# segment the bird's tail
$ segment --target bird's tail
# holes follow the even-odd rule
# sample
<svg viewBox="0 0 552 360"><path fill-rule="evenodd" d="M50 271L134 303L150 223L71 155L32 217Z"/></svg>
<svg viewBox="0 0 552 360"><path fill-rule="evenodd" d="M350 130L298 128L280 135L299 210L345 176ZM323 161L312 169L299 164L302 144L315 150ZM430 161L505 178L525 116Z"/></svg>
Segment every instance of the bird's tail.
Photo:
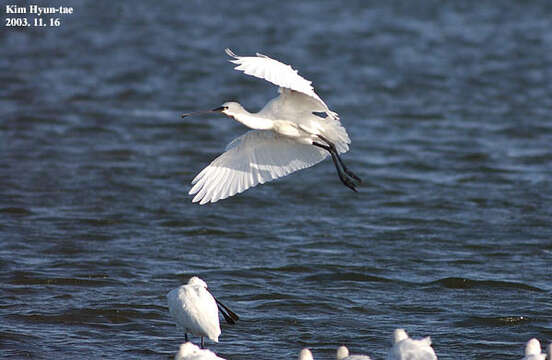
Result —
<svg viewBox="0 0 552 360"><path fill-rule="evenodd" d="M320 130L322 136L334 143L337 149L338 153L346 153L349 149L349 145L351 141L345 129L339 121L335 120L327 119L324 123L324 127Z"/></svg>

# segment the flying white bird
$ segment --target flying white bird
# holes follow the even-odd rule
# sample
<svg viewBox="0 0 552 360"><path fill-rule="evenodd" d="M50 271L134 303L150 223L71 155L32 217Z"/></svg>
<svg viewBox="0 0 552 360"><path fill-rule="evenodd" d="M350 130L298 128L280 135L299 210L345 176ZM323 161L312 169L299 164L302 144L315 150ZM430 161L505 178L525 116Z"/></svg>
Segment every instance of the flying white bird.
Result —
<svg viewBox="0 0 552 360"><path fill-rule="evenodd" d="M340 123L338 114L332 111L328 107L315 92L310 82L302 77L290 66L258 53L253 57L237 56L227 48L226 53L235 59L230 62L238 65L235 69L270 82L278 86L280 95L270 101L258 113L250 113L237 102L226 102L222 106L212 110L189 113L182 116L208 112L220 112L254 130L248 132L229 143L225 152L214 160L193 179L189 194L195 195L192 201L203 204L220 200L242 192L249 188L287 175L295 171L315 165L330 155L333 161L340 179L343 184L355 191L361 179L346 167L338 154L349 151L350 139L345 129Z"/></svg>
<svg viewBox="0 0 552 360"><path fill-rule="evenodd" d="M219 357L213 352L209 350L205 349L201 349L195 345L190 342L186 342L180 346L179 351L175 356L174 360L226 360L223 358Z"/></svg>
<svg viewBox="0 0 552 360"><path fill-rule="evenodd" d="M525 357L521 360L545 360L546 358L546 354L541 353L541 346L540 342L536 338L532 338L527 342L525 350Z"/></svg>
<svg viewBox="0 0 552 360"><path fill-rule="evenodd" d="M349 352L348 348L344 346L340 346L337 350L336 359L339 360L371 360L370 356L364 355L350 355Z"/></svg>
<svg viewBox="0 0 552 360"><path fill-rule="evenodd" d="M313 360L313 356L311 352L308 348L305 348L301 350L299 354L298 360Z"/></svg>
<svg viewBox="0 0 552 360"><path fill-rule="evenodd" d="M201 347L204 348L204 338L205 336L217 343L221 331L219 321L218 310L222 313L225 320L230 324L235 324L239 317L227 307L209 293L206 282L195 276L189 279L188 283L170 291L167 296L170 313L176 322L178 327L182 328L185 333L185 341L188 341L187 332L201 337Z"/></svg>
<svg viewBox="0 0 552 360"><path fill-rule="evenodd" d="M393 346L387 356L387 360L437 360L437 357L431 345L431 340L429 336L419 340L414 340L409 337L404 329L396 329L393 334Z"/></svg>

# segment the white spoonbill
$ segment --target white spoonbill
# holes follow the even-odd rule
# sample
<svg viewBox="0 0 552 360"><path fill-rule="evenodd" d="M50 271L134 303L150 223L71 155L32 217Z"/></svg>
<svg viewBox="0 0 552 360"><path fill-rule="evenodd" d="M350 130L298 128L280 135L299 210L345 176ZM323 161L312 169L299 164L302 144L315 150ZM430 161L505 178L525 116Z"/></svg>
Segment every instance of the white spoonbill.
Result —
<svg viewBox="0 0 552 360"><path fill-rule="evenodd" d="M204 348L204 338L205 336L217 343L221 331L219 321L218 310L229 324L234 324L240 318L223 304L219 301L208 291L207 284L200 278L195 276L189 279L188 283L170 291L167 296L170 313L176 322L177 326L183 329L185 333L185 341L188 341L187 332L201 337L201 347Z"/></svg>
<svg viewBox="0 0 552 360"><path fill-rule="evenodd" d="M404 329L396 329L393 334L393 346L387 356L387 360L437 360L437 357L431 345L431 340L429 336L419 340L414 340L409 337Z"/></svg>
<svg viewBox="0 0 552 360"><path fill-rule="evenodd" d="M313 356L311 352L308 348L305 348L301 350L299 354L298 360L313 360Z"/></svg>
<svg viewBox="0 0 552 360"><path fill-rule="evenodd" d="M521 360L545 360L546 358L546 354L541 353L541 346L540 341L535 338L531 338L527 343L525 349L525 357Z"/></svg>
<svg viewBox="0 0 552 360"><path fill-rule="evenodd" d="M226 151L207 166L193 179L189 194L195 195L192 201L203 204L220 200L242 192L249 188L287 175L295 171L315 165L330 155L333 161L340 179L343 184L355 191L361 179L346 167L338 154L349 151L350 138L341 123L338 114L332 111L328 107L315 92L310 82L302 77L290 66L261 54L249 57L236 56L231 50L226 49L226 53L235 59L230 62L238 65L235 69L270 82L278 86L280 95L269 101L258 113L250 113L237 102L226 102L222 106L212 110L183 114L182 117L198 113L213 112L220 112L254 130L248 132L230 142L226 147Z"/></svg>
<svg viewBox="0 0 552 360"><path fill-rule="evenodd" d="M186 342L180 346L179 351L175 356L174 360L226 360L218 356L213 352L209 350L205 349L201 349L195 345L190 342Z"/></svg>
<svg viewBox="0 0 552 360"><path fill-rule="evenodd" d="M350 355L349 352L348 348L344 346L340 346L337 350L336 359L339 360L371 360L370 356L364 355Z"/></svg>

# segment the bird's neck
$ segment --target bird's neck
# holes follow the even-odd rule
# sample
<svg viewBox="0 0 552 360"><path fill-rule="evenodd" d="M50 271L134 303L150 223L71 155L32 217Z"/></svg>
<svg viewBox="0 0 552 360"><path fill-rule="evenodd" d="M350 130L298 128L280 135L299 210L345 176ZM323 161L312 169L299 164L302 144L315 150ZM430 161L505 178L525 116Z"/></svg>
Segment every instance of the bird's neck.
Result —
<svg viewBox="0 0 552 360"><path fill-rule="evenodd" d="M273 128L273 121L257 114L253 114L248 112L244 110L244 111L234 115L234 119L239 122L252 129L261 130L269 130Z"/></svg>

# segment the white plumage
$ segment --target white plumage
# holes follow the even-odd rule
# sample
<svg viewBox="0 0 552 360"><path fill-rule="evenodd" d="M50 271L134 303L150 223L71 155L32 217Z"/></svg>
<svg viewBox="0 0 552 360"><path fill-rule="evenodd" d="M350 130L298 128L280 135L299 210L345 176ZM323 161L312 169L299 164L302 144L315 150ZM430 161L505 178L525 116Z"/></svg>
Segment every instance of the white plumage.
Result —
<svg viewBox="0 0 552 360"><path fill-rule="evenodd" d="M314 165L331 155L341 181L354 191L361 180L344 166L339 154L349 150L350 138L340 122L338 114L332 111L328 107L315 92L310 82L302 77L290 66L261 54L254 57L241 57L226 49L227 54L235 59L230 61L238 65L236 69L250 75L264 79L278 86L280 95L270 101L257 113L250 113L238 103L228 102L211 111L221 112L254 130L243 135L234 140L227 146L226 151L200 172L193 180L189 194L195 195L192 201L204 204L217 201L242 192L249 188Z"/></svg>
<svg viewBox="0 0 552 360"><path fill-rule="evenodd" d="M184 331L186 342L188 333L201 337L201 345L204 346L204 341L203 337L207 337L217 343L221 332L218 313L219 309L227 322L233 324L240 318L218 300L208 291L207 284L200 278L195 276L189 279L188 283L170 291L167 295L169 310L178 327Z"/></svg>
<svg viewBox="0 0 552 360"><path fill-rule="evenodd" d="M393 346L387 356L387 360L437 360L437 357L431 345L431 340L429 336L419 340L414 340L409 337L404 329L395 329L393 336Z"/></svg>
<svg viewBox="0 0 552 360"><path fill-rule="evenodd" d="M370 356L364 355L350 355L348 348L344 346L340 346L337 350L336 357L337 360L371 360Z"/></svg>
<svg viewBox="0 0 552 360"><path fill-rule="evenodd" d="M229 144L227 151L217 158L199 173L192 182L194 184L189 194L196 194L193 201L202 205L208 202L214 202L242 192L249 188L286 175L290 173L313 165L323 160L326 156L322 150L309 145L298 143L288 138L273 132L253 130L246 133Z"/></svg>
<svg viewBox="0 0 552 360"><path fill-rule="evenodd" d="M209 350L205 349L201 349L195 345L190 342L186 342L180 346L179 351L175 356L174 360L226 360L223 358L219 357L213 352Z"/></svg>
<svg viewBox="0 0 552 360"><path fill-rule="evenodd" d="M313 111L329 111L329 115L335 119L339 120L338 114L330 111L326 104L322 100L315 92L311 81L307 80L299 75L297 70L293 69L290 65L284 64L265 55L256 52L256 57L241 57L234 54L228 47L225 52L236 60L230 60L230 62L239 65L234 68L248 75L254 76L258 78L264 79L282 88L293 90L309 96L319 103L316 105L312 105L318 109Z"/></svg>
<svg viewBox="0 0 552 360"><path fill-rule="evenodd" d="M523 359L521 360L545 360L547 356L543 353L541 353L541 346L540 341L535 338L531 338L527 343L525 349L525 355Z"/></svg>
<svg viewBox="0 0 552 360"><path fill-rule="evenodd" d="M167 294L168 303L170 312L179 327L188 333L203 337L207 337L213 341L218 343L218 338L221 332L218 313L218 308L214 298L207 289L207 284L199 278L194 276L189 280L187 284L174 289Z"/></svg>
<svg viewBox="0 0 552 360"><path fill-rule="evenodd" d="M308 348L305 348L301 350L299 354L298 360L313 360L313 356L311 352Z"/></svg>

